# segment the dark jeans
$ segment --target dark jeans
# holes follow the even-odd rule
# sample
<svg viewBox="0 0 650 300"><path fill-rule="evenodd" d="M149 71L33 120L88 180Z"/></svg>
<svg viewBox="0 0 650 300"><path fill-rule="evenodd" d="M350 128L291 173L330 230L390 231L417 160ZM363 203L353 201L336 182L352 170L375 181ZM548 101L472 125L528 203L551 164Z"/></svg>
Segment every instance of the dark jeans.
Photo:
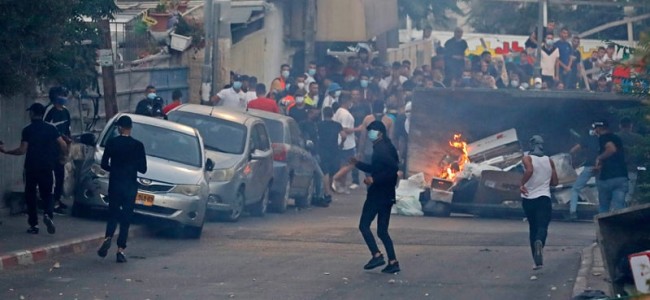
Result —
<svg viewBox="0 0 650 300"><path fill-rule="evenodd" d="M37 186L42 201L45 214L52 219L53 217L53 203L52 199L53 177L53 173L51 169L46 168L39 170L25 170L25 197L28 214L28 222L30 226L34 226L38 225L38 209L36 193L37 191Z"/></svg>
<svg viewBox="0 0 650 300"><path fill-rule="evenodd" d="M105 237L108 237L112 238L116 230L119 221L120 229L117 244L119 248L125 249L128 237L128 233L135 204L135 199L137 191L137 188L127 188L117 187L109 191L109 217L106 229Z"/></svg>
<svg viewBox="0 0 650 300"><path fill-rule="evenodd" d="M54 169L54 186L53 201L55 204L59 202L60 202L63 192L65 173L64 165L59 163L56 163Z"/></svg>
<svg viewBox="0 0 650 300"><path fill-rule="evenodd" d="M552 208L551 199L546 196L542 196L542 197L531 199L522 198L522 205L524 212L529 224L529 236L531 251L534 255L534 245L535 241L540 240L544 246L545 245L548 232L548 227L551 220Z"/></svg>
<svg viewBox="0 0 650 300"><path fill-rule="evenodd" d="M389 260L396 260L396 257L392 241L388 232L392 203L379 202L378 199L367 199L364 204L360 219L359 228L366 243L370 251L373 256L380 252L375 239L370 229L371 224L377 215L377 235L381 240L384 245Z"/></svg>

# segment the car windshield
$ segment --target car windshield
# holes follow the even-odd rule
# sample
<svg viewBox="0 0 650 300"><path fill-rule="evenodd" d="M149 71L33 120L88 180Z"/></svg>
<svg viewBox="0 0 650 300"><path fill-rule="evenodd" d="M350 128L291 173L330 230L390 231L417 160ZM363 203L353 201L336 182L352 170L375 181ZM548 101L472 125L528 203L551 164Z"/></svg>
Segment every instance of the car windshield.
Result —
<svg viewBox="0 0 650 300"><path fill-rule="evenodd" d="M142 142L144 146L146 155L163 159L191 166L202 167L202 155L198 137L194 135L190 135L166 128L139 123L134 122L131 135L134 138ZM109 139L119 135L117 127L114 123L103 139L101 145L103 147Z"/></svg>
<svg viewBox="0 0 650 300"><path fill-rule="evenodd" d="M284 134L283 123L279 121L275 120L267 119L262 118L262 119L265 123L270 136L271 142L274 143L283 143L284 141Z"/></svg>
<svg viewBox="0 0 650 300"><path fill-rule="evenodd" d="M175 111L168 114L168 120L186 125L197 129L203 138L206 149L225 153L236 154L240 154L244 153L247 130L245 126L237 123L209 116L186 112Z"/></svg>

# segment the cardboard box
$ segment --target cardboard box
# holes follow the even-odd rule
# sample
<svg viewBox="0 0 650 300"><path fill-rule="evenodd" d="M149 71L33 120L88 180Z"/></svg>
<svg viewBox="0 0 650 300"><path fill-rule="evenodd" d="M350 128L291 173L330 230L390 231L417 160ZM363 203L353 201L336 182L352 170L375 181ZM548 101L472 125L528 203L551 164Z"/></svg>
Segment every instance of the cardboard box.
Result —
<svg viewBox="0 0 650 300"><path fill-rule="evenodd" d="M628 256L633 275L636 288L639 293L647 294L650 293L650 250L642 252L633 254Z"/></svg>

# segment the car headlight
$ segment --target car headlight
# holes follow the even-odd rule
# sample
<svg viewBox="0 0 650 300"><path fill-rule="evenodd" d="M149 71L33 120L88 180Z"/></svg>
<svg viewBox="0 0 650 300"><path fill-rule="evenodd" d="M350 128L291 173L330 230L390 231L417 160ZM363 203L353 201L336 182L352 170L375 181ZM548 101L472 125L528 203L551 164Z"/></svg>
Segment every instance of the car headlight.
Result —
<svg viewBox="0 0 650 300"><path fill-rule="evenodd" d="M195 196L199 193L200 189L200 185L177 185L177 186L173 188L170 192L172 193L176 193L181 194L188 196Z"/></svg>
<svg viewBox="0 0 650 300"><path fill-rule="evenodd" d="M233 178L234 174L234 169L230 168L228 169L222 169L214 170L212 173L212 180L217 181L229 181Z"/></svg>
<svg viewBox="0 0 650 300"><path fill-rule="evenodd" d="M106 178L109 176L109 172L101 168L102 167L98 164L94 164L91 166L91 170L94 175L100 178Z"/></svg>

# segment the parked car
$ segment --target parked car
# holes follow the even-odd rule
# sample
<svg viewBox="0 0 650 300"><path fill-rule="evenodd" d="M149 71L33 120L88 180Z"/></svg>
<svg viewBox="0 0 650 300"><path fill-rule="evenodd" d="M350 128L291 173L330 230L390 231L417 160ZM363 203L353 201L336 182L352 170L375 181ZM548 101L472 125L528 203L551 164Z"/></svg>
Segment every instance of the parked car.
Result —
<svg viewBox="0 0 650 300"><path fill-rule="evenodd" d="M310 152L308 148L313 147L313 142L304 140L298 124L293 118L275 113L252 109L247 113L260 118L266 123L271 138L273 153L273 171L274 181L271 189L270 206L273 211L282 213L286 210L289 199L294 199L295 206L304 207L311 205L314 193L315 185L321 183L316 181L315 173L320 171L318 164Z"/></svg>
<svg viewBox="0 0 650 300"><path fill-rule="evenodd" d="M118 114L109 121L99 137L98 142L95 146L93 160L88 169L82 171L79 183L76 188L72 212L75 216L82 216L92 208L107 208L110 200L108 194L109 172L101 168L101 160L106 142L111 138L119 135L115 122L120 116L127 115L133 120L132 136L143 143L145 149L148 171L144 174L138 174L138 189L135 208L136 213L174 222L183 228L186 234L196 238L200 237L204 223L209 190L207 176L214 164L210 159L206 159L203 141L198 131L187 126L159 119L131 114Z"/></svg>
<svg viewBox="0 0 650 300"><path fill-rule="evenodd" d="M269 193L273 180L273 165L271 145L265 124L260 119L244 113L224 108L190 104L185 104L168 113L168 119L197 129L204 139L207 156L215 163L214 171L209 173L210 191L208 202L208 209L217 213L220 218L230 221L237 221L246 208L254 215L259 216L265 215L269 201Z"/></svg>

